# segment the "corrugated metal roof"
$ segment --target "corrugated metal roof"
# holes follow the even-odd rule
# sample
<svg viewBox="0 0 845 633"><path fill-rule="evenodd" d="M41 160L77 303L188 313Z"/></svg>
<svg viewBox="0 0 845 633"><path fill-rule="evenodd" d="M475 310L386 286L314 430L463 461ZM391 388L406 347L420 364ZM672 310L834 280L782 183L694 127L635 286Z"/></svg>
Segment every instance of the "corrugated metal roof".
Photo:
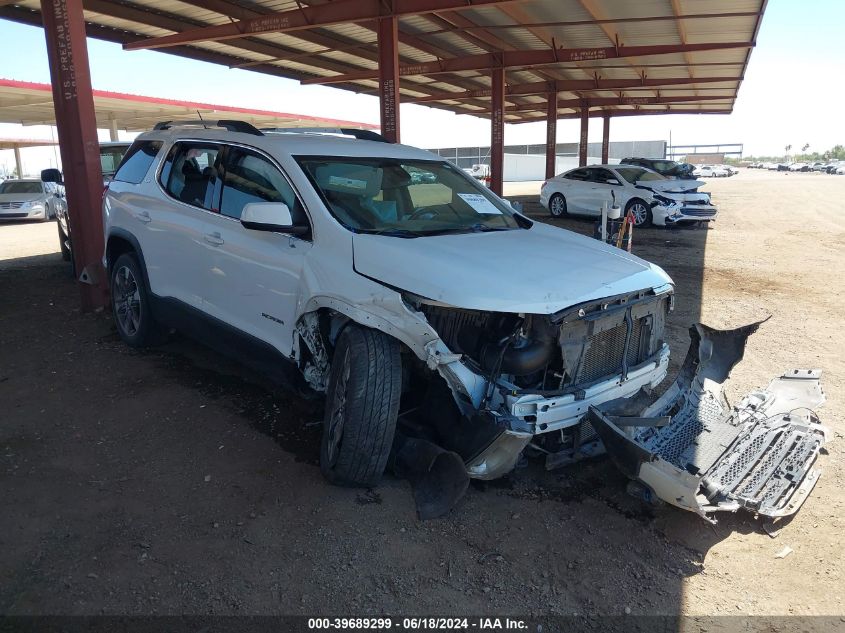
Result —
<svg viewBox="0 0 845 633"><path fill-rule="evenodd" d="M506 67L506 82L510 87L547 81L594 80L596 85L560 90L559 100L620 97L620 103L609 108L616 113L732 110L767 0L733 0L729 3L700 0L482 0L438 3L441 10L433 11L431 0L400 0L404 7L420 7L399 16L401 93L406 100L428 99L425 104L459 113L486 114L490 98L475 95L450 98L448 94L490 88L490 79L485 66L463 71L410 74L410 66L505 52L518 61ZM301 30L248 33L220 41L192 39L161 51L225 65L301 80L331 81L335 87L366 93L377 93L378 77L359 75L377 70L378 50L375 20L365 18L356 22L307 23ZM90 36L127 44L285 12L299 13L344 0L82 0ZM507 115L508 122L537 120L546 114L546 95L509 94L506 98L511 110ZM0 18L40 25L40 0L22 0L0 4ZM624 56L626 47L682 46L697 44L733 44L731 48L660 53L638 50L635 56ZM551 61L518 63L521 53L558 51ZM653 97L658 103L635 106L622 103L626 97ZM701 96L701 101L672 104L671 97ZM652 83L686 78L688 83L663 87ZM607 89L606 82L629 80L625 87ZM611 52L580 51L573 62L573 49L605 49ZM705 82L709 78L731 78L726 83ZM559 115L570 116L574 110L561 108ZM642 86L630 86L630 82L642 78ZM361 0L361 7L374 3ZM714 102L714 94L725 98Z"/></svg>

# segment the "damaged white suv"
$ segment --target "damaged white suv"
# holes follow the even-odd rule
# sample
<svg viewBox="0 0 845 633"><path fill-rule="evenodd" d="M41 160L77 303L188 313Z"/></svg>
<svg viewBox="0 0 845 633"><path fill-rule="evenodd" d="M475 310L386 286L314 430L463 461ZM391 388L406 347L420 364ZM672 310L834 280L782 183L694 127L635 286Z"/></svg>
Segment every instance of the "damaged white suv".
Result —
<svg viewBox="0 0 845 633"><path fill-rule="evenodd" d="M393 446L398 417L414 433L460 455L471 478L492 479L511 471L527 444L561 464L598 439L584 420L590 406L631 396L664 380L669 354L663 324L672 307L673 283L659 267L598 241L528 219L452 164L427 151L385 142L372 133L344 130L344 134L263 132L237 121L200 126L160 124L134 142L104 196L105 255L117 328L124 342L137 347L155 342L165 328L177 328L274 376L292 379L327 397L321 456L323 473L334 482L370 486L380 479Z"/></svg>

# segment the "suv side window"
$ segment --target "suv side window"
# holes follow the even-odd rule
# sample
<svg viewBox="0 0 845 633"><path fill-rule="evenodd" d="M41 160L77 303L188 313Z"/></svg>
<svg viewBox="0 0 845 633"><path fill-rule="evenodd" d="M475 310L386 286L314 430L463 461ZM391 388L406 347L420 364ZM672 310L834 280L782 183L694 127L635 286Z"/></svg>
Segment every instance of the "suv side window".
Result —
<svg viewBox="0 0 845 633"><path fill-rule="evenodd" d="M222 149L216 143L190 142L177 142L171 150L161 170L160 183L169 195L179 201L211 211L217 211L214 192L217 182L217 173L218 157Z"/></svg>
<svg viewBox="0 0 845 633"><path fill-rule="evenodd" d="M163 144L161 141L137 141L129 148L114 175L114 180L135 184L142 182Z"/></svg>
<svg viewBox="0 0 845 633"><path fill-rule="evenodd" d="M294 225L308 225L308 219L303 207L290 184L280 170L269 159L257 152L242 147L228 146L223 163L223 178L220 214L239 220L245 205L250 203L271 202L280 202L286 204L290 210Z"/></svg>

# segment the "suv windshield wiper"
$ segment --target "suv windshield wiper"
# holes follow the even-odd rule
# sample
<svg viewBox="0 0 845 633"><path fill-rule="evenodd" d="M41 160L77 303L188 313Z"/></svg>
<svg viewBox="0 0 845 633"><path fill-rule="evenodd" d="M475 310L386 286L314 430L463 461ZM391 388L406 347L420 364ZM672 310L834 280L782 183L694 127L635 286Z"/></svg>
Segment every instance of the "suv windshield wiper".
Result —
<svg viewBox="0 0 845 633"><path fill-rule="evenodd" d="M437 234L448 234L469 233L492 232L515 230L518 227L493 227L480 223L471 225L448 228L437 231Z"/></svg>
<svg viewBox="0 0 845 633"><path fill-rule="evenodd" d="M510 227L492 227L479 223L473 225L452 227L436 229L428 231L417 231L395 227L380 229L355 229L355 232L363 234L397 237L409 239L423 237L453 234L483 232L505 231L514 230Z"/></svg>
<svg viewBox="0 0 845 633"><path fill-rule="evenodd" d="M385 228L383 229L355 229L355 232L363 234L388 236L405 238L409 239L426 236L432 234L424 232L414 231L408 229L394 228Z"/></svg>

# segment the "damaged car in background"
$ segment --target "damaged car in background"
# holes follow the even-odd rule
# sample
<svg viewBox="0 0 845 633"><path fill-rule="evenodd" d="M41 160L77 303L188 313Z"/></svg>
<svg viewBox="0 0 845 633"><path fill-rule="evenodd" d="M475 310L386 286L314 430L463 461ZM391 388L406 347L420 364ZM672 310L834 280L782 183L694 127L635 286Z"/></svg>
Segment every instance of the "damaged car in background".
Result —
<svg viewBox="0 0 845 633"><path fill-rule="evenodd" d="M648 168L624 164L616 165L597 165L572 169L545 181L541 187L540 202L549 212L552 217L558 218L570 215L600 216L603 205L610 207L617 204L623 209L626 216L631 213L636 227L667 226L715 221L718 211L712 203L709 193L699 191L704 182L696 180L668 178Z"/></svg>
<svg viewBox="0 0 845 633"><path fill-rule="evenodd" d="M225 121L160 125L137 138L104 197L105 265L109 272L113 312L120 337L131 346L154 344L168 328L177 328L265 372L326 396L319 464L325 477L338 485L376 486L387 469L411 480L421 518L446 513L464 493L470 478L489 480L509 474L524 454L542 454L551 468L613 449L597 416L613 414L610 424L623 425L621 403L639 403L665 378L670 357L664 327L673 305L673 282L659 267L601 242L529 219L450 163L429 152L385 142L371 132L344 130L333 133L262 132L243 122ZM628 471L651 486L652 480L642 476L650 445L646 437L626 437L643 464ZM646 429L672 428L670 406ZM633 415L644 419L653 412L643 409Z"/></svg>

